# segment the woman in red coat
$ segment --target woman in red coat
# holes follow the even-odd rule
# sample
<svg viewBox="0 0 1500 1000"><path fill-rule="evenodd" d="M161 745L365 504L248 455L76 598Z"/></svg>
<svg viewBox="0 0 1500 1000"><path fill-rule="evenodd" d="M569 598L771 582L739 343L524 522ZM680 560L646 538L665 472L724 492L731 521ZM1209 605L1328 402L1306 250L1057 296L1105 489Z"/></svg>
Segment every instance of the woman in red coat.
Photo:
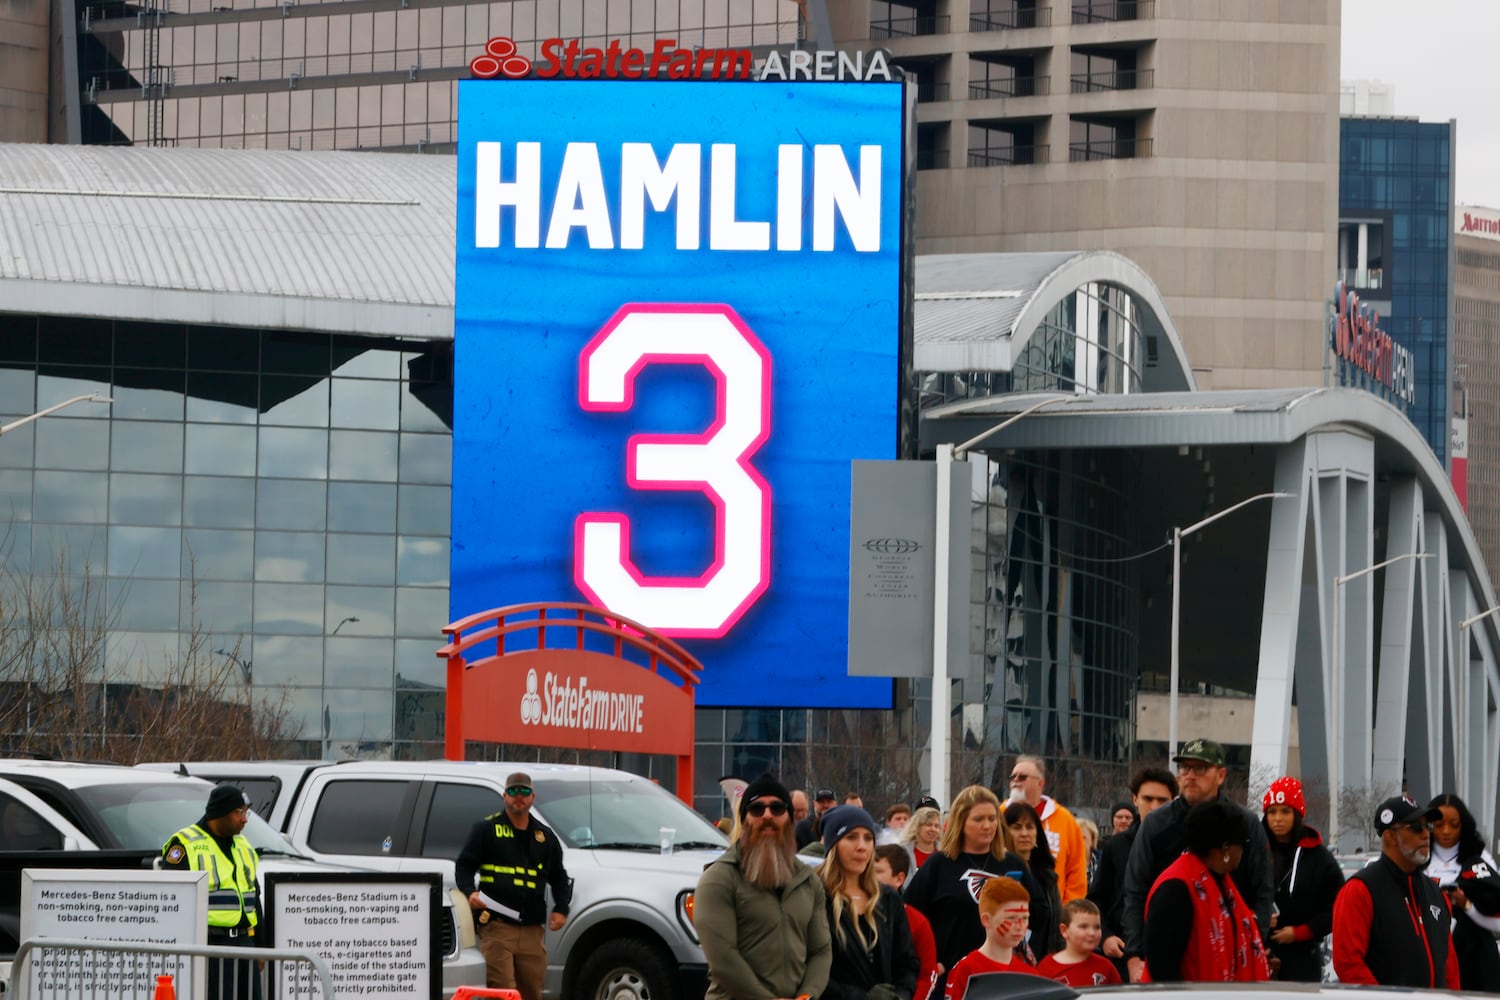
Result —
<svg viewBox="0 0 1500 1000"><path fill-rule="evenodd" d="M1254 915L1228 876L1239 865L1248 835L1244 812L1220 799L1193 806L1183 818L1188 850L1166 869L1154 884L1146 902L1144 942L1147 980L1159 982L1263 981L1269 978L1267 958Z"/></svg>

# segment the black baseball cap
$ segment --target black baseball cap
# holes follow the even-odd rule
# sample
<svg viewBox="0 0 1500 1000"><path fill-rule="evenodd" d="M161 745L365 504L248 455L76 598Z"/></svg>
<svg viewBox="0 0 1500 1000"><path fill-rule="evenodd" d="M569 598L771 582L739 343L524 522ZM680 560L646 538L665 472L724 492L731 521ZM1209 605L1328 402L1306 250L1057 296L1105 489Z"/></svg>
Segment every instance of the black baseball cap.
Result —
<svg viewBox="0 0 1500 1000"><path fill-rule="evenodd" d="M1377 834L1382 834L1389 828L1413 822L1418 819L1424 819L1429 823L1438 821L1441 817L1440 810L1419 805L1404 795L1389 798L1381 802L1376 808L1374 816L1374 829Z"/></svg>
<svg viewBox="0 0 1500 1000"><path fill-rule="evenodd" d="M830 788L818 788L815 793L815 801L832 800L836 800L837 796L834 790Z"/></svg>
<svg viewBox="0 0 1500 1000"><path fill-rule="evenodd" d="M936 799L929 795L925 795L918 799L913 810L929 807L937 809L941 812L942 808Z"/></svg>

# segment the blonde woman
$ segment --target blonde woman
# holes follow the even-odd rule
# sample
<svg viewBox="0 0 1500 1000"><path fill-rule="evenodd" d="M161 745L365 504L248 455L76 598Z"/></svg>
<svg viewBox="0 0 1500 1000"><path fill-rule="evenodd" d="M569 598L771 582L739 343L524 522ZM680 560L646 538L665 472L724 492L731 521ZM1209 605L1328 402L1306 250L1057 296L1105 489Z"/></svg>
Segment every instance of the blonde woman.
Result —
<svg viewBox="0 0 1500 1000"><path fill-rule="evenodd" d="M938 849L907 885L904 901L921 912L931 923L938 949L938 962L952 970L960 959L983 944L986 932L979 918L978 898L986 880L1000 875L1019 880L1031 895L1038 891L1025 862L1016 854L1009 832L1002 821L999 798L989 789L975 784L960 791L955 798Z"/></svg>
<svg viewBox="0 0 1500 1000"><path fill-rule="evenodd" d="M937 808L929 806L917 808L900 835L898 843L903 846L911 859L910 870L915 873L937 849L943 828L941 814Z"/></svg>
<svg viewBox="0 0 1500 1000"><path fill-rule="evenodd" d="M826 891L829 925L832 932L833 955L828 984L821 996L827 1000L912 1000L919 964L901 896L895 889L880 885L873 869L876 827L868 812L855 805L842 805L827 812L822 820L823 842L826 852L818 871Z"/></svg>

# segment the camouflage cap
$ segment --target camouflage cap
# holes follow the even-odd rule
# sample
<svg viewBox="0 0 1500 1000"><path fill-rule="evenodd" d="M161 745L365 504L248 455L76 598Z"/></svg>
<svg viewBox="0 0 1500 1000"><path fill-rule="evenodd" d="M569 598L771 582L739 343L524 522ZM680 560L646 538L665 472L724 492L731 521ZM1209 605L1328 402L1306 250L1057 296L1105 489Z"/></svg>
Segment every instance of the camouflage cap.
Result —
<svg viewBox="0 0 1500 1000"><path fill-rule="evenodd" d="M1178 753L1172 757L1173 762L1181 762L1185 760L1200 761L1216 767L1225 767L1225 754L1222 745L1214 741L1200 738L1187 741L1182 746Z"/></svg>

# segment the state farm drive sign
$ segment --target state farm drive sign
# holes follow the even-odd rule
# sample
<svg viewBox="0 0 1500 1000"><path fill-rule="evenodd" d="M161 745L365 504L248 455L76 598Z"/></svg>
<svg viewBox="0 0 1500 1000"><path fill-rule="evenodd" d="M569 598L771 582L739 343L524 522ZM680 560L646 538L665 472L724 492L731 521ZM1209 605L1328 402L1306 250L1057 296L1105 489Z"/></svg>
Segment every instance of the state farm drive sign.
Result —
<svg viewBox="0 0 1500 1000"><path fill-rule="evenodd" d="M692 695L659 675L611 656L586 650L523 650L506 655L498 668L473 670L467 679L463 711L463 731L470 740L583 749L605 749L667 755L681 753L682 733L692 731L691 723L684 724L683 707L691 720Z"/></svg>

